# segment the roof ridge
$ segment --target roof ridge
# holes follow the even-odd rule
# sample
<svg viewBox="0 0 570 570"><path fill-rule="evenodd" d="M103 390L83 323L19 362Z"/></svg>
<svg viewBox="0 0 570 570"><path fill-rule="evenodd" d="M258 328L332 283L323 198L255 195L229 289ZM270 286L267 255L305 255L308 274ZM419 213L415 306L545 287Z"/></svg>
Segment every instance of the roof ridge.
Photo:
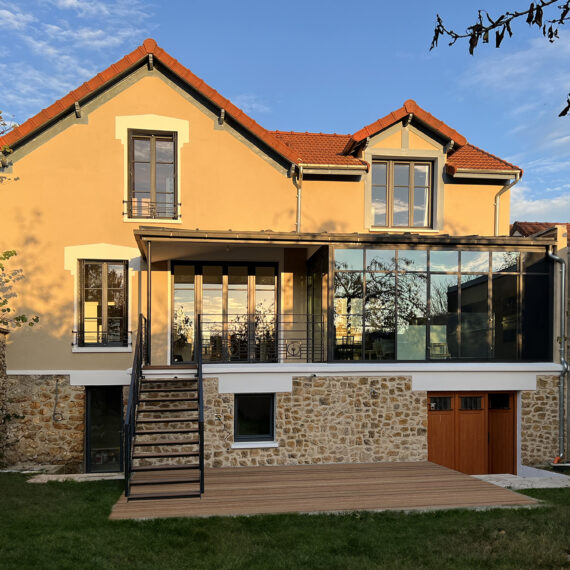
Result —
<svg viewBox="0 0 570 570"><path fill-rule="evenodd" d="M350 137L352 134L332 133L315 132L301 131L290 131L272 130L267 131L271 133L281 134L304 135L317 135L324 136L345 137Z"/></svg>
<svg viewBox="0 0 570 570"><path fill-rule="evenodd" d="M218 106L225 109L226 113L275 151L294 164L303 161L292 148L277 138L250 117L246 113L220 94L164 50L158 46L156 41L151 38L146 38L143 43L118 61L112 64L89 80L68 93L21 124L0 137L0 149L4 146L11 146L44 126L51 121L56 119L62 114L72 109L75 103L80 101L86 96L98 91L119 75L129 70L150 54L156 56L166 67L186 81L189 86L198 91L204 96Z"/></svg>

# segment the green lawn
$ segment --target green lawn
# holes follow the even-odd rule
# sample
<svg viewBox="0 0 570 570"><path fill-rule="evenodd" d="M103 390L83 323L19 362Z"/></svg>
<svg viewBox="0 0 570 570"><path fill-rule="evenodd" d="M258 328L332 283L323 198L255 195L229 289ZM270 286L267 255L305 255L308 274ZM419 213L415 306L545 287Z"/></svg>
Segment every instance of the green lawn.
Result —
<svg viewBox="0 0 570 570"><path fill-rule="evenodd" d="M392 513L355 513L344 515L290 515L197 519L168 519L149 521L108 521L111 507L121 493L121 482L27 484L22 474L0 474L0 568L72 569L81 568L217 568L340 568L344 569L437 567L442 568L553 568L570 567L570 489L536 490L526 493L547 502L544 507L529 509L499 509L488 511L442 511L412 514Z"/></svg>

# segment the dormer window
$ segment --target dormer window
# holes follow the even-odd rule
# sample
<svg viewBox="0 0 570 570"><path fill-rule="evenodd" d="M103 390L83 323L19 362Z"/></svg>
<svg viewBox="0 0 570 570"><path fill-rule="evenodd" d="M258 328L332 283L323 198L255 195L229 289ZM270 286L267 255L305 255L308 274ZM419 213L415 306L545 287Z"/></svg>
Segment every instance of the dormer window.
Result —
<svg viewBox="0 0 570 570"><path fill-rule="evenodd" d="M376 228L388 227L405 228L432 228L432 166L431 162L421 161L377 160L372 163L372 226Z"/></svg>
<svg viewBox="0 0 570 570"><path fill-rule="evenodd" d="M154 132L129 130L129 179L128 218L161 218L174 219L178 218L177 203L177 194L176 133L170 132Z"/></svg>

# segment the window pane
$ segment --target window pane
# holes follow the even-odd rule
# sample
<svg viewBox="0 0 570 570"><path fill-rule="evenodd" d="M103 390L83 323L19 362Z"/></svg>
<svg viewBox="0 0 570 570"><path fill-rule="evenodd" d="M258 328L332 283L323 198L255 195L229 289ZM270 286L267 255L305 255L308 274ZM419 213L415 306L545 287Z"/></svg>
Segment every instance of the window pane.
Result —
<svg viewBox="0 0 570 570"><path fill-rule="evenodd" d="M494 326L494 358L499 359L516 359L517 355L517 285L518 277L515 275L501 275L493 277L492 284L492 311Z"/></svg>
<svg viewBox="0 0 570 570"><path fill-rule="evenodd" d="M492 272L518 272L518 260L520 256L520 252L492 252Z"/></svg>
<svg viewBox="0 0 570 570"><path fill-rule="evenodd" d="M552 357L551 335L545 332L551 330L549 319L550 309L550 301L552 294L549 275L523 275L522 306L522 349L521 360L551 361Z"/></svg>
<svg viewBox="0 0 570 570"><path fill-rule="evenodd" d="M138 139L133 139L134 151L134 158L135 162L150 162L150 139L140 139L136 138Z"/></svg>
<svg viewBox="0 0 570 570"><path fill-rule="evenodd" d="M194 360L194 343L195 301L194 266L188 265L174 265L174 305L172 343L172 363L190 362Z"/></svg>
<svg viewBox="0 0 570 570"><path fill-rule="evenodd" d="M393 226L409 226L409 187L395 187L394 190L393 219Z"/></svg>
<svg viewBox="0 0 570 570"><path fill-rule="evenodd" d="M340 306L349 308L356 303L362 303L363 293L362 273L358 272L348 272L336 271L334 277L335 299L335 305L338 299L343 301ZM340 310L339 313L352 312L349 310Z"/></svg>
<svg viewBox="0 0 570 570"><path fill-rule="evenodd" d="M387 182L387 163L373 163L372 168L372 184L377 185L386 186Z"/></svg>
<svg viewBox="0 0 570 570"><path fill-rule="evenodd" d="M545 256L543 252L528 252L522 254L522 268L523 272L534 273L549 273L550 269L550 260Z"/></svg>
<svg viewBox="0 0 570 570"><path fill-rule="evenodd" d="M388 250L368 249L366 252L366 269L370 271L395 271L395 250Z"/></svg>
<svg viewBox="0 0 570 570"><path fill-rule="evenodd" d="M260 266L255 268L256 280L256 286L266 286L275 287L275 268L271 266Z"/></svg>
<svg viewBox="0 0 570 570"><path fill-rule="evenodd" d="M489 326L488 303L488 275L463 275L461 285L461 313L460 317L461 333L461 358L489 358L488 334Z"/></svg>
<svg viewBox="0 0 570 570"><path fill-rule="evenodd" d="M461 251L461 272L470 272L485 273L489 271L489 251Z"/></svg>
<svg viewBox="0 0 570 570"><path fill-rule="evenodd" d="M247 266L230 266L228 269L228 281L229 285L238 285L247 286L248 280L248 270Z"/></svg>
<svg viewBox="0 0 570 570"><path fill-rule="evenodd" d="M397 287L397 360L424 360L426 356L427 277L426 273L406 273L398 274Z"/></svg>
<svg viewBox="0 0 570 570"><path fill-rule="evenodd" d="M235 429L234 440L239 441L273 440L274 436L274 394L240 394L235 396Z"/></svg>
<svg viewBox="0 0 570 570"><path fill-rule="evenodd" d="M107 305L108 317L123 317L125 313L125 301L124 294L123 290L109 290L107 294Z"/></svg>
<svg viewBox="0 0 570 570"><path fill-rule="evenodd" d="M492 393L488 395L489 400L489 404L488 406L490 410L506 410L510 409L510 394L506 393Z"/></svg>
<svg viewBox="0 0 570 570"><path fill-rule="evenodd" d="M458 321L458 275L436 275L432 274L430 288L430 338L429 353L430 359L445 359L458 357L457 327Z"/></svg>
<svg viewBox="0 0 570 570"><path fill-rule="evenodd" d="M156 164L156 192L172 194L174 193L174 164Z"/></svg>
<svg viewBox="0 0 570 570"><path fill-rule="evenodd" d="M134 166L134 190L135 194L146 193L150 195L150 164L144 163L136 163Z"/></svg>
<svg viewBox="0 0 570 570"><path fill-rule="evenodd" d="M430 397L430 411L449 411L452 409L451 404L451 397L447 396L441 396L437 397Z"/></svg>
<svg viewBox="0 0 570 570"><path fill-rule="evenodd" d="M160 140L156 140L156 161L159 163L174 163L174 144L172 140L162 140L158 139Z"/></svg>
<svg viewBox="0 0 570 570"><path fill-rule="evenodd" d="M102 288L102 267L100 263L85 263L84 270L84 278L85 288Z"/></svg>
<svg viewBox="0 0 570 570"><path fill-rule="evenodd" d="M216 323L221 327L222 315L222 266L203 266L203 280L202 309L204 322ZM218 329L210 326L208 332L215 335L220 334Z"/></svg>
<svg viewBox="0 0 570 570"><path fill-rule="evenodd" d="M358 360L362 359L362 314L339 314L335 312L334 322L335 330L335 343L334 360Z"/></svg>
<svg viewBox="0 0 570 570"><path fill-rule="evenodd" d="M372 210L373 226L386 226L386 214L387 210L386 205L386 186L372 186Z"/></svg>
<svg viewBox="0 0 570 570"><path fill-rule="evenodd" d="M410 169L410 164L394 164L394 186L404 186L409 187Z"/></svg>
<svg viewBox="0 0 570 570"><path fill-rule="evenodd" d="M364 315L365 319L365 359L372 360L395 360L395 318L396 314L395 305L396 296L395 291L395 275L391 273L366 273L366 295Z"/></svg>
<svg viewBox="0 0 570 570"><path fill-rule="evenodd" d="M419 188L415 187L414 192L413 227L424 227L428 226L428 200L429 188Z"/></svg>
<svg viewBox="0 0 570 570"><path fill-rule="evenodd" d="M458 251L442 251L432 250L430 253L430 271L453 272L458 272Z"/></svg>
<svg viewBox="0 0 570 570"><path fill-rule="evenodd" d="M482 410L482 400L481 396L468 396L466 397L460 397L460 406L461 410Z"/></svg>
<svg viewBox="0 0 570 570"><path fill-rule="evenodd" d="M428 187L430 183L429 176L429 165L414 165L414 186L419 187Z"/></svg>
<svg viewBox="0 0 570 570"><path fill-rule="evenodd" d="M427 271L427 252L422 250L399 250L398 255L398 271Z"/></svg>
<svg viewBox="0 0 570 570"><path fill-rule="evenodd" d="M335 269L354 270L363 270L363 249L335 249Z"/></svg>
<svg viewBox="0 0 570 570"><path fill-rule="evenodd" d="M121 263L121 265L108 264L108 279L107 284L108 288L122 288L124 284L124 267Z"/></svg>

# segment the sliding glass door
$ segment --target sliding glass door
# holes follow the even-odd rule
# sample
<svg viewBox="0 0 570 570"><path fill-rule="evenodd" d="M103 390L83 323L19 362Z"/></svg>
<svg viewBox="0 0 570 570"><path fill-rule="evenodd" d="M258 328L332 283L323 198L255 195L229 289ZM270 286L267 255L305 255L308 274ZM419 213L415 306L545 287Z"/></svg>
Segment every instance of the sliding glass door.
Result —
<svg viewBox="0 0 570 570"><path fill-rule="evenodd" d="M277 328L276 323L277 291L277 274L275 264L175 263L173 267L172 363L193 362L196 356L194 349L196 316L201 314L203 356L205 360L226 362L271 361L276 359Z"/></svg>

